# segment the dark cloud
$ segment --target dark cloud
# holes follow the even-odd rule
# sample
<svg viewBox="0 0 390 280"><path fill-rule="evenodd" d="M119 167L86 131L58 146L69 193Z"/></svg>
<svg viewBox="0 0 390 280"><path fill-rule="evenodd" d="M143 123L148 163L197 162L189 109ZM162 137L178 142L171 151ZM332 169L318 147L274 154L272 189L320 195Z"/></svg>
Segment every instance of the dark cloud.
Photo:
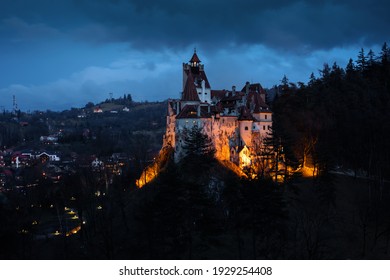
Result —
<svg viewBox="0 0 390 280"><path fill-rule="evenodd" d="M105 40L128 42L134 47L139 48L157 49L162 47L173 48L180 48L194 44L216 49L223 48L229 45L240 45L263 44L275 48L297 51L316 49L320 48L324 49L351 44L368 44L384 42L390 35L390 22L387 18L390 2L381 0L373 1L260 1L253 0L247 1L208 1L204 0L192 1L173 0L169 1L120 0L114 1L85 1L79 2L78 7L87 17L99 24L114 31Z"/></svg>
<svg viewBox="0 0 390 280"><path fill-rule="evenodd" d="M266 1L260 0L201 0L193 1L171 0L167 1L123 0L101 0L91 1L87 0L59 1L37 0L36 1L6 0L0 10L1 19L18 18L31 24L44 24L68 33L75 38L95 43L125 42L138 49L156 49L163 48L180 49L194 44L213 50L233 46L263 44L269 47L294 51L332 48L352 44L365 44L382 43L390 37L390 22L388 18L388 10L390 10L390 2L385 0L362 1L286 0Z"/></svg>

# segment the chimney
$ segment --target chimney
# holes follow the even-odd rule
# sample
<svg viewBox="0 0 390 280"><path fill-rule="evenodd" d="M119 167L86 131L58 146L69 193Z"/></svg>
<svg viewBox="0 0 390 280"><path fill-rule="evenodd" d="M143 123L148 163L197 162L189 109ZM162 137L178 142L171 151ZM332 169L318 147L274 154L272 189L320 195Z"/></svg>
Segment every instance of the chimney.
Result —
<svg viewBox="0 0 390 280"><path fill-rule="evenodd" d="M245 85L245 94L248 95L249 93L250 82L249 84L248 80Z"/></svg>
<svg viewBox="0 0 390 280"><path fill-rule="evenodd" d="M177 101L176 104L176 114L178 115L180 111L180 107L179 109L180 105L179 101Z"/></svg>
<svg viewBox="0 0 390 280"><path fill-rule="evenodd" d="M204 99L205 95L205 80L202 80L201 83L202 92L201 90L202 95L201 93L202 99L201 101L204 101L205 97Z"/></svg>
<svg viewBox="0 0 390 280"><path fill-rule="evenodd" d="M201 110L201 106L199 105L197 108L197 116L200 117Z"/></svg>

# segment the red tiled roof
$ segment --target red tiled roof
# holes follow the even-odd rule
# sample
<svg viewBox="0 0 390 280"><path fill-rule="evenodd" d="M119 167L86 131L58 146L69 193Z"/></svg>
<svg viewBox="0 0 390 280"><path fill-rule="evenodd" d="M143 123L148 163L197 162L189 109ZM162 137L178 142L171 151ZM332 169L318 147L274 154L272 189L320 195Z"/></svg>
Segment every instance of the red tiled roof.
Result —
<svg viewBox="0 0 390 280"><path fill-rule="evenodd" d="M246 106L242 106L240 111L240 115L238 119L239 120L254 120L254 119L248 108Z"/></svg>
<svg viewBox="0 0 390 280"><path fill-rule="evenodd" d="M265 90L264 90L260 84L261 83L257 83L255 84L250 84L249 87L249 91L252 91L260 93L266 94ZM244 92L246 91L246 86L245 84L241 91Z"/></svg>
<svg viewBox="0 0 390 280"><path fill-rule="evenodd" d="M195 118L207 118L211 117L212 113L216 110L215 106L211 106L210 108L210 112L208 112L208 106L200 106L200 116L198 116L198 105L185 105L183 109L181 111L176 117L176 119Z"/></svg>
<svg viewBox="0 0 390 280"><path fill-rule="evenodd" d="M253 112L257 113L265 110L268 111L269 111L269 107L264 101L261 97L259 92L251 91L250 91L247 98L247 107L251 108L250 107L250 105L253 101L254 105Z"/></svg>
<svg viewBox="0 0 390 280"><path fill-rule="evenodd" d="M205 82L205 87L207 88L211 88L207 77L204 71L202 70L198 71L194 71L184 70L188 78L191 74L192 75L193 81L196 82L197 87L201 87L201 81L204 80Z"/></svg>
<svg viewBox="0 0 390 280"><path fill-rule="evenodd" d="M222 102L227 101L232 101L241 100L242 98L241 94L239 93L241 92L237 92L234 94L231 92L229 92L228 96L225 95L221 100Z"/></svg>
<svg viewBox="0 0 390 280"><path fill-rule="evenodd" d="M249 92L247 98L247 107L251 108L250 107L252 101L254 104L253 113L257 113L265 111L270 112L269 107L261 97L261 93L262 94L266 97L266 92L259 83L255 83L257 84L250 84L249 87ZM246 85L245 85L241 91L246 92Z"/></svg>
<svg viewBox="0 0 390 280"><path fill-rule="evenodd" d="M201 61L198 57L196 53L195 51L190 61L191 62L200 63Z"/></svg>
<svg viewBox="0 0 390 280"><path fill-rule="evenodd" d="M182 100L185 101L200 101L198 94L195 87L194 80L191 74L189 74L187 79L185 87L183 93Z"/></svg>
<svg viewBox="0 0 390 280"><path fill-rule="evenodd" d="M219 100L223 98L225 96L226 92L229 92L226 90L211 90L211 98L215 98L214 97L218 99Z"/></svg>

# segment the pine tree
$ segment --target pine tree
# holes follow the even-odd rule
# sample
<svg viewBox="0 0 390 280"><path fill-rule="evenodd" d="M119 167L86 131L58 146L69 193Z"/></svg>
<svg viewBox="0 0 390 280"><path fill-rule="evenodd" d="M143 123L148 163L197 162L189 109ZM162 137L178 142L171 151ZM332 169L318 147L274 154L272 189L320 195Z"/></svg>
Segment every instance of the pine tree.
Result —
<svg viewBox="0 0 390 280"><path fill-rule="evenodd" d="M282 91L283 94L285 94L289 92L289 80L286 75L284 75L281 81Z"/></svg>
<svg viewBox="0 0 390 280"><path fill-rule="evenodd" d="M350 58L345 70L346 70L347 75L351 75L355 70L355 66L353 62L352 58Z"/></svg>
<svg viewBox="0 0 390 280"><path fill-rule="evenodd" d="M314 86L314 85L316 82L317 81L313 72L312 72L309 79L310 79L308 83L309 86Z"/></svg>
<svg viewBox="0 0 390 280"><path fill-rule="evenodd" d="M388 64L389 60L390 53L390 49L388 47L386 42L385 42L382 47L381 54L381 61L384 66Z"/></svg>
<svg viewBox="0 0 390 280"><path fill-rule="evenodd" d="M376 60L376 58L374 53L371 48L370 51L369 51L367 56L368 60L368 65L371 67L375 64Z"/></svg>
<svg viewBox="0 0 390 280"><path fill-rule="evenodd" d="M367 56L366 58L364 50L365 49L361 48L360 53L359 51L357 62L357 66L358 70L361 70L359 71L364 72L367 68Z"/></svg>
<svg viewBox="0 0 390 280"><path fill-rule="evenodd" d="M320 70L321 75L323 80L324 80L328 79L330 74L331 70L328 63L324 63L323 68L324 69Z"/></svg>
<svg viewBox="0 0 390 280"><path fill-rule="evenodd" d="M212 140L205 134L202 131L199 127L195 125L191 130L187 130L186 133L187 134L184 140L184 149L186 153L186 158L190 157L195 158L206 158L210 159L214 157L215 151Z"/></svg>

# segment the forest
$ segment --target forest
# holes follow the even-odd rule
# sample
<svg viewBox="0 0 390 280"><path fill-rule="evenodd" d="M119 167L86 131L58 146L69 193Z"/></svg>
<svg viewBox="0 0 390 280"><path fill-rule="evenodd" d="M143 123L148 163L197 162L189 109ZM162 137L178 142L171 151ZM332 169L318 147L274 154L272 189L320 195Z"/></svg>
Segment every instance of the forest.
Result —
<svg viewBox="0 0 390 280"><path fill-rule="evenodd" d="M378 56L371 50L366 54L362 48L354 62L351 58L346 68L342 68L335 63L331 66L325 63L318 78L311 74L309 84L297 83L291 83L284 77L273 102L274 120L274 133L276 137L281 139L286 155L287 160L293 163L312 167L314 173L326 172L336 168L349 169L353 171L356 176L360 174L374 179L380 182L389 178L390 170L390 57L390 50L385 42Z"/></svg>

